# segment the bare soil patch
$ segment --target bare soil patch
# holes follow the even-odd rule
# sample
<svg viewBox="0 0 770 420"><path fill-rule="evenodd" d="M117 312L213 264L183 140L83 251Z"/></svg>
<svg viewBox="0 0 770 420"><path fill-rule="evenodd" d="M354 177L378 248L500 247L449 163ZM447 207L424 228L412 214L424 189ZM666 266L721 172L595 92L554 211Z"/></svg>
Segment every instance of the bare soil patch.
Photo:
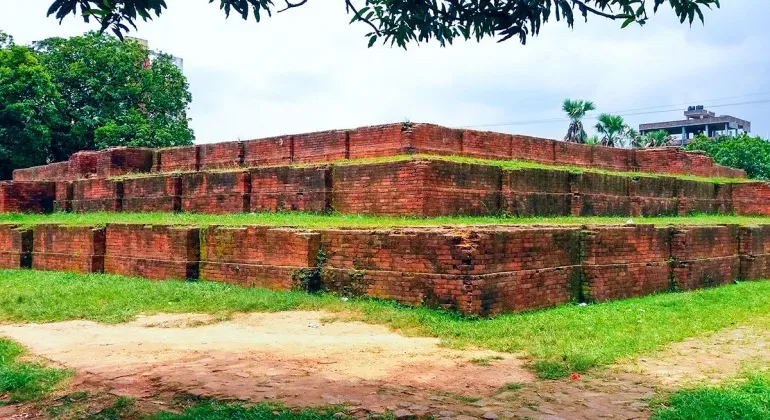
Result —
<svg viewBox="0 0 770 420"><path fill-rule="evenodd" d="M490 412L501 418L595 419L600 418L632 419L649 417L648 401L658 390L670 388L691 380L726 377L738 371L746 361L770 358L770 333L750 328L729 329L704 339L692 339L676 345L654 357L644 358L575 380L538 381L516 355L479 350L455 350L439 347L439 339L404 337L380 326L348 321L324 322L330 315L322 312L245 313L224 321L209 315L193 314L148 316L126 324L106 325L88 321L74 321L45 324L0 325L0 334L25 345L32 353L77 371L77 375L70 387L135 398L145 410L161 410L174 395L182 394L257 402L277 400L296 407L347 404L350 413L361 415L406 409L416 415L479 417ZM0 408L0 417L34 418L41 414L21 407Z"/></svg>

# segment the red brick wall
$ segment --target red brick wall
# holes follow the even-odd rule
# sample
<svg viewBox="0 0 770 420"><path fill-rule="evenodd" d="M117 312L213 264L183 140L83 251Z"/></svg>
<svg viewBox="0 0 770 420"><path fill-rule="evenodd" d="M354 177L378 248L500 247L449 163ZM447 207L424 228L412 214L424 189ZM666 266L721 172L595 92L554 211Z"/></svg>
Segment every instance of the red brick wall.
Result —
<svg viewBox="0 0 770 420"><path fill-rule="evenodd" d="M633 149L614 148L598 146L592 148L592 155L591 166L596 168L621 171L625 172L631 170L634 159L635 150Z"/></svg>
<svg viewBox="0 0 770 420"><path fill-rule="evenodd" d="M31 263L32 239L32 230L25 228L20 228L14 225L0 224L0 268L5 269L12 269L29 268Z"/></svg>
<svg viewBox="0 0 770 420"><path fill-rule="evenodd" d="M402 154L410 151L411 144L409 136L404 135L404 127L400 124L385 125L365 127L354 129L349 132L349 158L354 159L371 157L388 156Z"/></svg>
<svg viewBox="0 0 770 420"><path fill-rule="evenodd" d="M14 170L12 177L14 181L54 181L70 179L68 162L58 162L46 165Z"/></svg>
<svg viewBox="0 0 770 420"><path fill-rule="evenodd" d="M424 167L426 171L422 191L424 203L422 216L457 215L485 215L496 214L500 212L502 172L500 168L495 166L447 162L441 161L431 161Z"/></svg>
<svg viewBox="0 0 770 420"><path fill-rule="evenodd" d="M36 225L33 229L32 268L37 270L68 271L87 273L95 273L104 271L105 232L103 228L83 226Z"/></svg>
<svg viewBox="0 0 770 420"><path fill-rule="evenodd" d="M739 238L741 262L740 267L740 280L757 280L770 278L770 225L764 225L762 226L749 226L740 228Z"/></svg>
<svg viewBox="0 0 770 420"><path fill-rule="evenodd" d="M401 161L366 165L336 166L332 168L332 183L333 187L332 208L338 212L352 214L365 214L398 215L406 216L411 215L419 216L424 215L424 196L423 192L428 164L422 161Z"/></svg>
<svg viewBox="0 0 770 420"><path fill-rule="evenodd" d="M652 225L636 225L632 226L603 227L591 228L583 232L582 247L585 278L582 290L585 298L590 301L605 301L637 296L642 296L670 289L669 268L669 229L656 227Z"/></svg>
<svg viewBox="0 0 770 420"><path fill-rule="evenodd" d="M92 177L97 174L99 152L93 151L80 151L69 157L68 164L68 178L73 179L79 179ZM61 178L56 180L61 180L65 178Z"/></svg>
<svg viewBox="0 0 770 420"><path fill-rule="evenodd" d="M203 144L198 146L199 150L199 170L224 169L231 169L241 167L244 161L244 145L240 142L226 142L222 143Z"/></svg>
<svg viewBox="0 0 770 420"><path fill-rule="evenodd" d="M187 212L223 214L228 213L249 212L249 202L250 182L249 173L245 171L237 172L205 172L189 173L180 175L182 196L181 201L182 210Z"/></svg>
<svg viewBox="0 0 770 420"><path fill-rule="evenodd" d="M731 189L732 193L732 203L736 213L739 215L770 215L770 183L762 181L763 182L753 182L741 183L733 185Z"/></svg>
<svg viewBox="0 0 770 420"><path fill-rule="evenodd" d="M72 201L74 198L74 189L73 182L69 181L58 181L55 186L55 191L54 212L72 212Z"/></svg>
<svg viewBox="0 0 770 420"><path fill-rule="evenodd" d="M544 139L527 136L517 135L512 135L511 140L511 157L516 160L523 160L549 164L553 164L555 157L555 147L557 142L553 140Z"/></svg>
<svg viewBox="0 0 770 420"><path fill-rule="evenodd" d="M622 216L631 215L631 200L629 194L629 185L631 181L629 177L586 172L571 175L571 187L573 194L571 204L573 216L591 216L595 215Z"/></svg>
<svg viewBox="0 0 770 420"><path fill-rule="evenodd" d="M206 280L231 283L251 287L267 287L275 289L290 289L295 285L291 275L298 269L316 267L321 235L316 232L308 232L289 229L277 229L253 226L241 227L225 227L211 226L201 234L200 277Z"/></svg>
<svg viewBox="0 0 770 420"><path fill-rule="evenodd" d="M400 153L412 153L417 152L421 153L445 155L455 155L464 154L463 149L465 142L463 130L449 128L431 124L414 124L403 132L402 144ZM469 139L468 145L469 147L467 155L476 156L480 156L484 155L483 148L480 144ZM508 146L504 146L506 151Z"/></svg>
<svg viewBox="0 0 770 420"><path fill-rule="evenodd" d="M160 176L133 178L128 178L123 181L123 192L122 211L129 212L172 212L181 210L181 202L182 188L181 177L177 175L164 175Z"/></svg>
<svg viewBox="0 0 770 420"><path fill-rule="evenodd" d="M122 207L123 187L123 182L100 178L73 181L72 186L73 191L71 207L73 212L90 212L103 211L114 212L121 211Z"/></svg>
<svg viewBox="0 0 770 420"><path fill-rule="evenodd" d="M292 136L293 148L292 163L325 163L348 158L347 136L347 132L343 130L332 130L326 131L295 135Z"/></svg>
<svg viewBox="0 0 770 420"><path fill-rule="evenodd" d="M199 160L199 150L200 146L189 146L166 148L157 149L155 161L155 171L160 172L172 172L179 171L183 172L192 171L196 171L200 169Z"/></svg>
<svg viewBox="0 0 770 420"><path fill-rule="evenodd" d="M104 269L105 273L133 276L139 276L155 280L170 279L197 279L200 256L199 239L200 229L191 227L133 225L109 224L106 229L106 245L104 261Z"/></svg>
<svg viewBox="0 0 770 420"><path fill-rule="evenodd" d="M558 165L577 166L589 167L592 166L594 151L594 147L589 145L559 141L555 143L554 150L554 164Z"/></svg>
<svg viewBox="0 0 770 420"><path fill-rule="evenodd" d="M739 256L738 227L731 225L723 226L697 226L675 229L672 234L671 245L671 254L674 261L673 266L673 274L676 285L679 289L684 290L727 284L739 278L740 260Z"/></svg>
<svg viewBox="0 0 770 420"><path fill-rule="evenodd" d="M5 181L0 183L0 213L47 213L53 211L53 204L55 197L55 183L51 182L38 181L34 182L25 182Z"/></svg>
<svg viewBox="0 0 770 420"><path fill-rule="evenodd" d="M270 137L272 138L243 141L243 165L247 167L251 167L269 165L287 165L291 163L293 149L291 136Z"/></svg>
<svg viewBox="0 0 770 420"><path fill-rule="evenodd" d="M629 193L631 200L631 216L643 216L650 217L654 216L677 215L679 210L678 189L677 179L672 177L638 177L631 180L629 184Z"/></svg>
<svg viewBox="0 0 770 420"><path fill-rule="evenodd" d="M101 178L104 178L129 174L150 172L153 168L155 160L153 149L124 147L116 147L107 149L97 152L96 175Z"/></svg>
<svg viewBox="0 0 770 420"><path fill-rule="evenodd" d="M502 171L502 196L501 209L503 213L515 216L525 217L540 216L567 216L571 214L571 174L566 171L559 171L529 168Z"/></svg>
<svg viewBox="0 0 770 420"><path fill-rule="evenodd" d="M469 130L465 130L462 134L461 151L463 155L482 158L507 160L511 158L512 153L511 148L512 142L511 135L507 134ZM451 154L460 154L458 151ZM421 153L424 150L420 148Z"/></svg>
<svg viewBox="0 0 770 420"><path fill-rule="evenodd" d="M285 167L273 167L257 168L250 170L251 189L250 204L250 211L254 212L265 211L276 211L293 210L315 212L324 212L330 209L331 203L331 169L327 166L299 167Z"/></svg>

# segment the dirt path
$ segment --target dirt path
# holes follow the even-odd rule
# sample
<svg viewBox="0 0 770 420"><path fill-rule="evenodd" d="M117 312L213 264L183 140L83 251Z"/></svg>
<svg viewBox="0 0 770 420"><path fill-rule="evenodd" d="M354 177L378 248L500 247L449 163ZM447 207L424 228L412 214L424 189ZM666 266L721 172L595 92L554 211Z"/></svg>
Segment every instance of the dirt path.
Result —
<svg viewBox="0 0 770 420"><path fill-rule="evenodd" d="M0 334L25 345L35 354L76 370L76 386L109 387L108 392L149 401L180 392L214 398L256 401L279 400L291 406L350 404L352 414L405 410L417 415L492 417L507 418L521 417L559 419L645 418L650 414L646 402L659 387L669 387L702 375L733 374L745 360L770 357L770 337L752 329L729 330L704 340L688 340L653 358L641 359L577 381L537 381L515 355L483 351L462 351L440 348L438 339L402 337L384 327L355 322L323 322L329 315L322 312L284 312L280 313L237 315L230 321L218 322L208 315L158 315L119 325L104 325L87 321L73 321L48 324L0 325Z"/></svg>

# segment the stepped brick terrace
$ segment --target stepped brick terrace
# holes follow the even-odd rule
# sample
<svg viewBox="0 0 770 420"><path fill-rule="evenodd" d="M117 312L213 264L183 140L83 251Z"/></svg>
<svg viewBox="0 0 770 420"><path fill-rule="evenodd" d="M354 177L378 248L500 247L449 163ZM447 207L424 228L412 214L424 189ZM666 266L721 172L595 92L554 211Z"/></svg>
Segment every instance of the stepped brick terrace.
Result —
<svg viewBox="0 0 770 420"><path fill-rule="evenodd" d="M0 183L0 213L179 212L222 214L275 211L423 217L442 216L684 216L692 214L770 215L770 183L747 180L743 171L718 165L705 155L672 148L634 150L582 145L524 136L446 128L429 124L395 124L243 141L162 149L120 148L76 153L66 162L14 171L13 180ZM120 224L71 226L41 223L32 225L0 224L0 267L122 274L158 280L181 279L226 282L243 286L334 291L346 295L369 295L410 304L448 308L467 314L486 315L543 308L576 301L604 301L673 290L686 290L770 277L770 226L609 225L559 226L410 227L395 229L307 229L258 226L195 226Z"/></svg>

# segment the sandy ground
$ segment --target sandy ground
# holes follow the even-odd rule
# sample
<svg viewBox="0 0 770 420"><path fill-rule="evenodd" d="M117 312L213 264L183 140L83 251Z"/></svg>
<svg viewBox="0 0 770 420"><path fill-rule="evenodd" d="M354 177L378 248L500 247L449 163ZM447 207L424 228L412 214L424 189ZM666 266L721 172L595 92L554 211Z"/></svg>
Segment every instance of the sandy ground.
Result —
<svg viewBox="0 0 770 420"><path fill-rule="evenodd" d="M118 325L105 325L83 320L46 324L0 325L0 334L25 345L32 353L77 371L73 386L104 387L112 394L154 401L165 395L187 393L199 396L254 401L279 400L291 406L350 405L350 412L357 415L402 410L415 414L459 418L495 415L499 418L593 419L598 418L646 418L650 414L647 402L659 388L674 387L687 381L720 378L736 373L745 362L770 358L770 333L748 328L731 329L707 338L682 342L653 357L638 359L576 381L537 381L516 355L482 351L463 351L441 348L437 339L404 337L383 327L356 322L324 322L330 315L322 312L284 312L280 313L236 315L233 319L219 323L209 315L157 315ZM0 415L21 415L8 407ZM514 389L506 389L507 384L520 384Z"/></svg>

